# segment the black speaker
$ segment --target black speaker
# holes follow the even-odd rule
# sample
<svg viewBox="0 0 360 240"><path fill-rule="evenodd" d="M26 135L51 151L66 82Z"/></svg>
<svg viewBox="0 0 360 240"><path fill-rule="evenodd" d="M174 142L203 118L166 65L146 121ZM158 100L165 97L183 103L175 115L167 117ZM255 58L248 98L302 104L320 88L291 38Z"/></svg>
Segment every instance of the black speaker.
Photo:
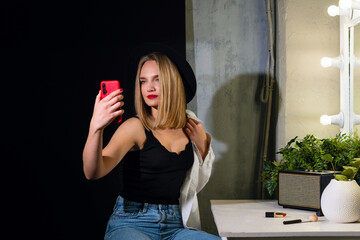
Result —
<svg viewBox="0 0 360 240"><path fill-rule="evenodd" d="M334 178L334 172L332 171L292 170L294 171L279 171L278 178L279 187L278 198L278 204L284 207L300 209L307 210L318 211L321 215L321 195L326 186L329 184L330 180Z"/></svg>

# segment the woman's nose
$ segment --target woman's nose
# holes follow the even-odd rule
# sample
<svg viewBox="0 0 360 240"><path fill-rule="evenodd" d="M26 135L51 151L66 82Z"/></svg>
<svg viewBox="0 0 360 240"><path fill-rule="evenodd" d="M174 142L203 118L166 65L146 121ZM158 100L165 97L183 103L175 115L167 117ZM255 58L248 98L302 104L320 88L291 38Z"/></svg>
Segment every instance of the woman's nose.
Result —
<svg viewBox="0 0 360 240"><path fill-rule="evenodd" d="M147 87L147 91L149 91L150 92L155 90L155 87L153 83L151 82L150 81Z"/></svg>

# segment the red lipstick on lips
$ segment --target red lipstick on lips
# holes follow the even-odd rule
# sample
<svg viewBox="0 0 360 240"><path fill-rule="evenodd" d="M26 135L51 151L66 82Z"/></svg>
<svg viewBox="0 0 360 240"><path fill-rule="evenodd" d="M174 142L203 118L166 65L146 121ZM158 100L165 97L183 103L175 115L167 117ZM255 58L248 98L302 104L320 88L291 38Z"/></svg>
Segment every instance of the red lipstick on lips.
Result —
<svg viewBox="0 0 360 240"><path fill-rule="evenodd" d="M154 99L158 97L158 95L148 95L147 98L150 99Z"/></svg>

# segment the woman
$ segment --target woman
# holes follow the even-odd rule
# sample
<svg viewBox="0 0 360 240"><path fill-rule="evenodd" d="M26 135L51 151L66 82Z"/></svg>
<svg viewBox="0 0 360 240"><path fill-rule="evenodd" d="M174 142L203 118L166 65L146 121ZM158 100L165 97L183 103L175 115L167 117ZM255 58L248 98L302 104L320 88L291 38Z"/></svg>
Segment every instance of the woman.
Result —
<svg viewBox="0 0 360 240"><path fill-rule="evenodd" d="M102 136L104 128L124 112L120 108L123 104L123 96L119 89L100 101L100 91L96 98L93 115L91 120L89 134L83 153L84 172L87 179L98 179L109 173L122 159L128 151L139 151L139 158L124 163L124 190L118 198L108 224L105 239L220 239L217 237L195 229L200 227L198 207L196 194L203 188L209 178L214 157L210 144L211 139L210 135L206 134L202 125L192 112L186 110L186 102L193 97L194 91L185 91L184 86L194 86L194 83L184 82L192 80L182 78L176 65L164 54L156 52L142 57L138 66L135 89L135 106L137 117L131 118L124 122L116 131L107 146L103 150L102 141Z"/></svg>

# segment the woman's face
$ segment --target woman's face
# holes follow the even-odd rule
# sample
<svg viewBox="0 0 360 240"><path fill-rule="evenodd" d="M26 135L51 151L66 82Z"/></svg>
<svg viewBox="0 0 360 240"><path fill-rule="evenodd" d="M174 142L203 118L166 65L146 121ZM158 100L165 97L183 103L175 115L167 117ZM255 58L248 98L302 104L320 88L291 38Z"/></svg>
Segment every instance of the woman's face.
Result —
<svg viewBox="0 0 360 240"><path fill-rule="evenodd" d="M144 100L147 105L156 109L157 109L159 103L160 97L160 85L158 73L158 69L156 61L152 60L151 60L144 63L140 72L140 83L141 93Z"/></svg>

